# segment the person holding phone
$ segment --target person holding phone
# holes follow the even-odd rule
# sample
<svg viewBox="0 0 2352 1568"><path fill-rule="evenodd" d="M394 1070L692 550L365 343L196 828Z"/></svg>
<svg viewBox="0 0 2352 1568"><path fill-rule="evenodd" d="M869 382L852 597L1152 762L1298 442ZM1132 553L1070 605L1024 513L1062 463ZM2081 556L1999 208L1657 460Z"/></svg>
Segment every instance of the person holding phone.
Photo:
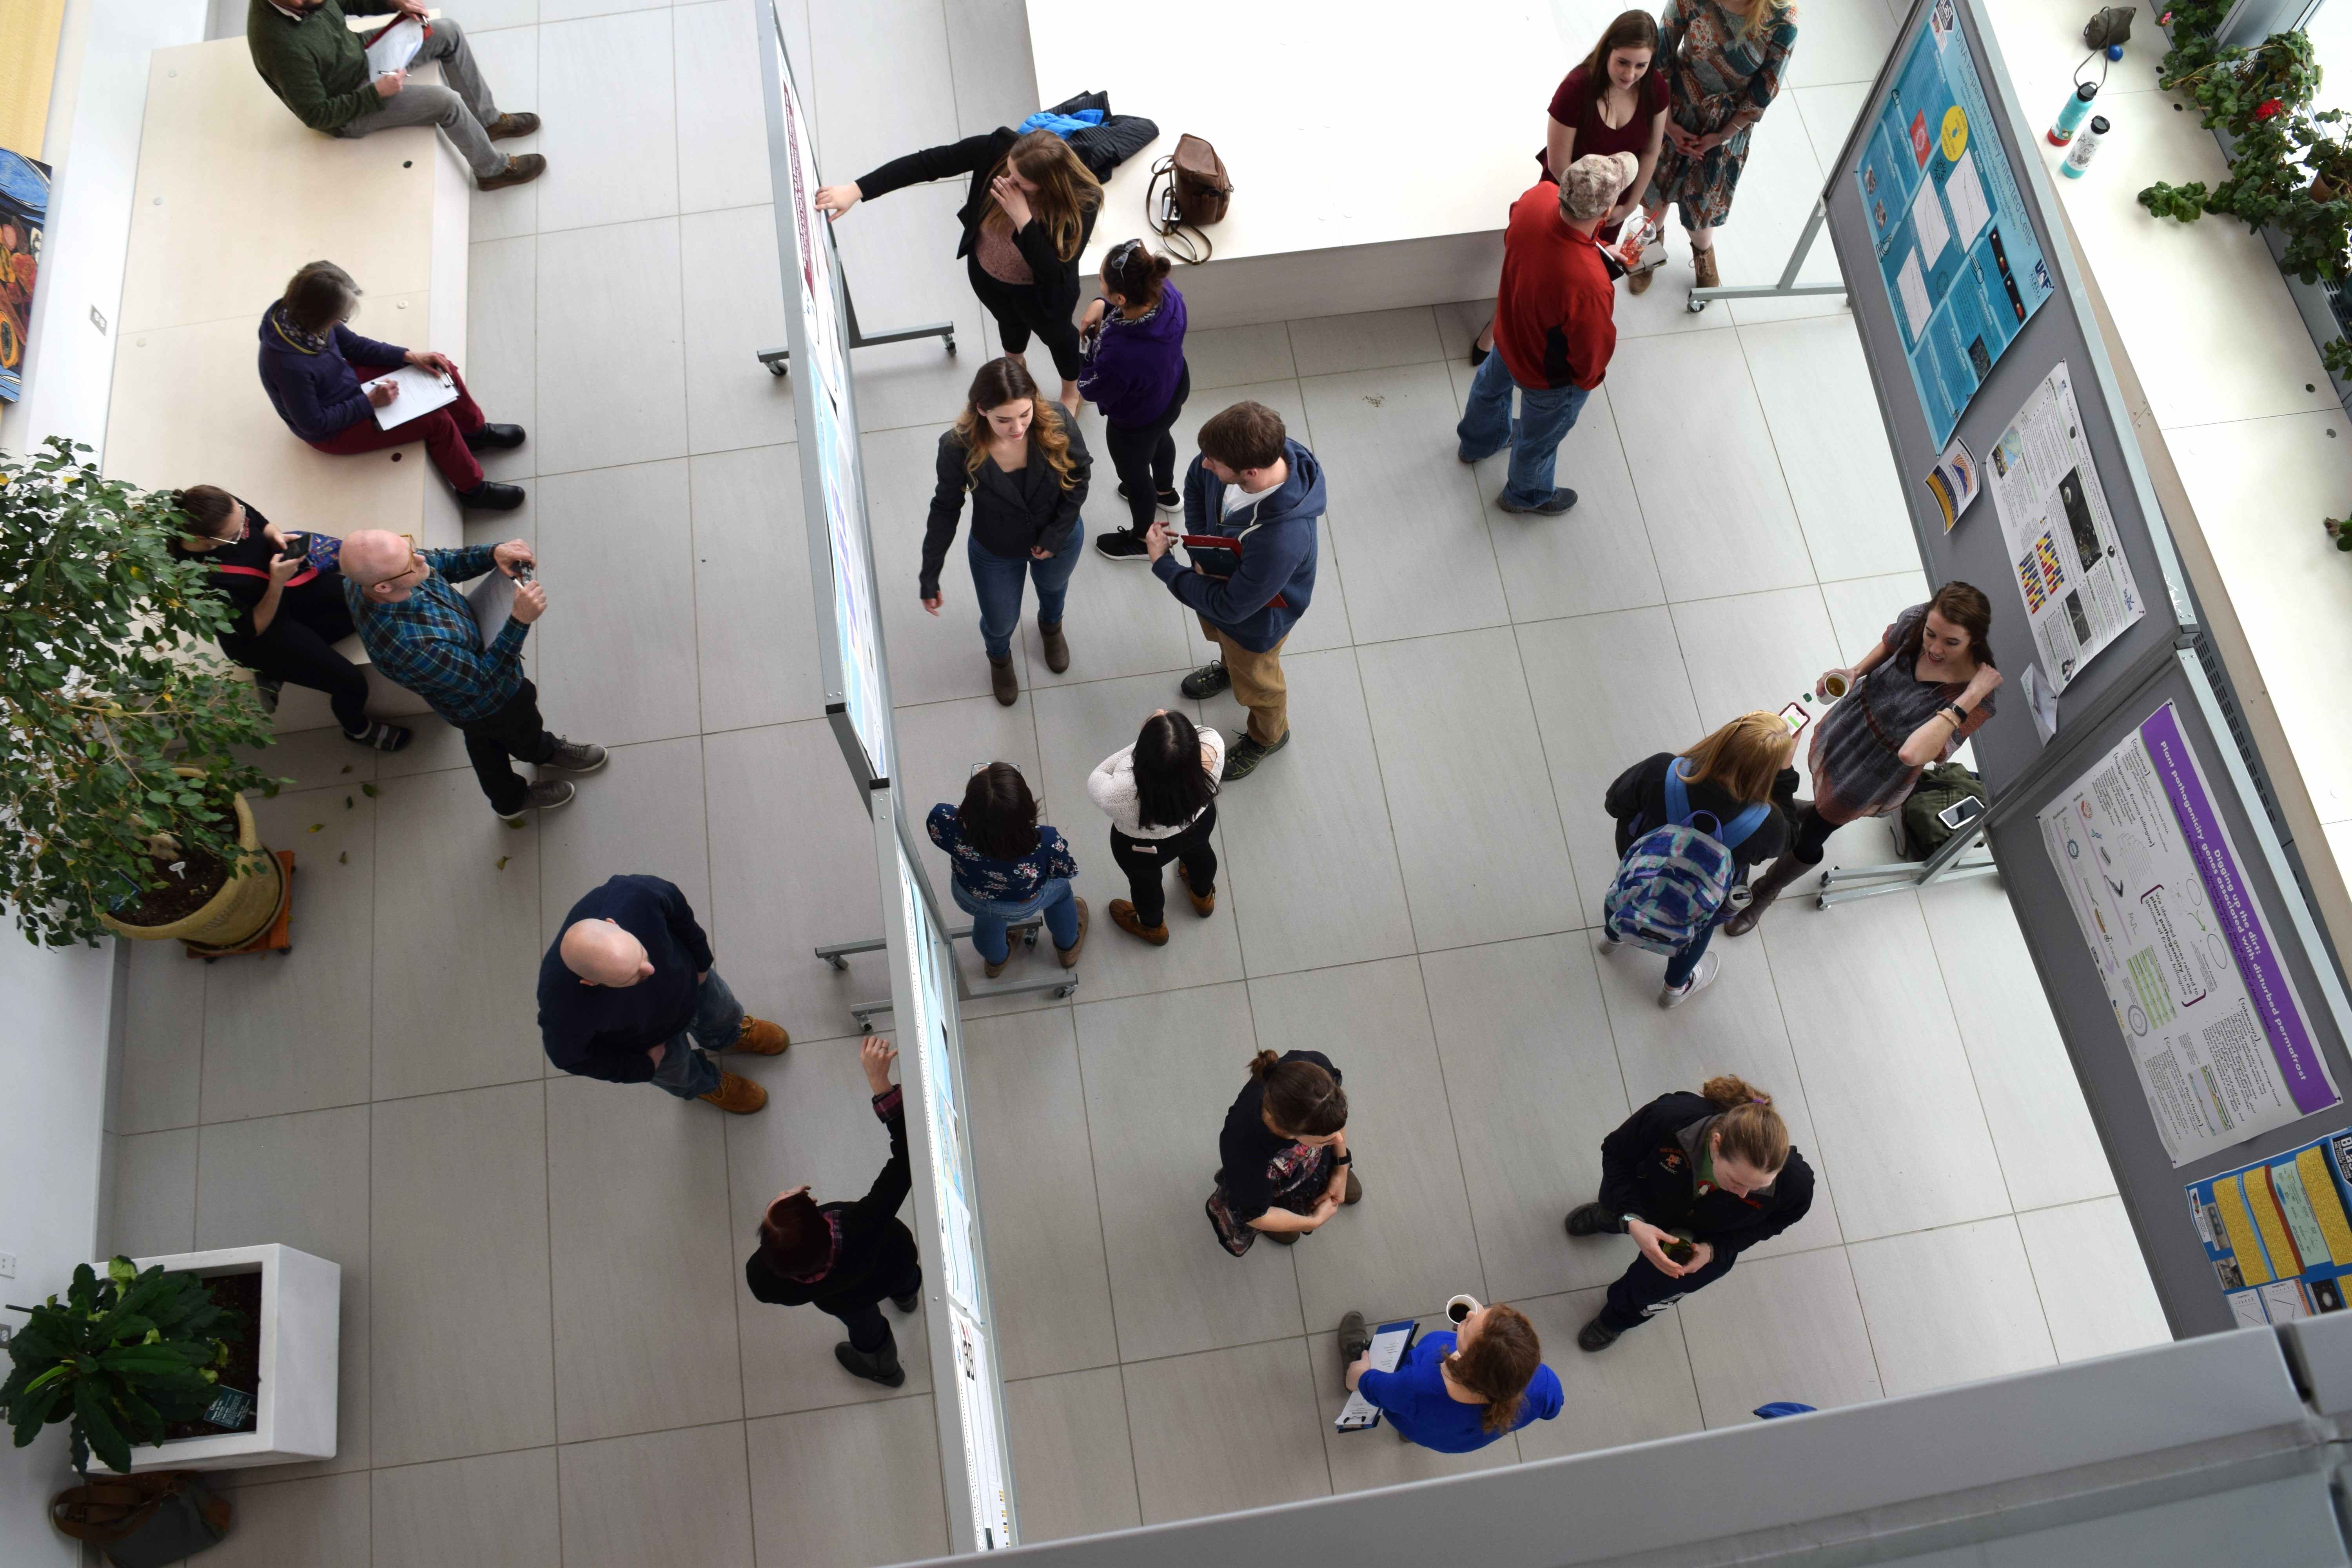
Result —
<svg viewBox="0 0 2352 1568"><path fill-rule="evenodd" d="M1384 1415L1399 1439L1443 1453L1472 1453L1535 1421L1552 1419L1564 1409L1564 1393L1557 1374L1542 1363L1540 1342L1530 1321L1514 1306L1473 1306L1452 1330L1419 1334L1394 1371L1381 1373L1369 1364L1372 1335L1362 1312L1350 1311L1341 1320L1338 1338L1344 1387L1360 1393Z"/></svg>
<svg viewBox="0 0 2352 1568"><path fill-rule="evenodd" d="M1749 905L1724 924L1725 934L1736 937L1753 930L1773 900L1791 882L1822 861L1828 836L1848 821L1898 813L1927 766L1948 759L1993 713L1993 695L2003 681L1988 643L1992 608L1984 593L1965 582L1945 583L1927 602L1906 609L1885 628L1876 647L1853 667L1822 672L1815 694L1825 700L1844 690L1816 725L1809 754L1813 800L1799 813L1790 847L1756 883Z"/></svg>
<svg viewBox="0 0 2352 1568"><path fill-rule="evenodd" d="M995 761L974 767L960 806L940 802L925 820L929 837L951 860L950 895L959 908L974 918L971 938L990 979L998 976L1010 962L1009 925L1041 914L1064 969L1076 966L1089 924L1089 908L1070 886L1078 870L1066 841L1055 827L1039 824L1040 806L1018 767Z"/></svg>
<svg viewBox="0 0 2352 1568"><path fill-rule="evenodd" d="M1564 1225L1571 1239L1619 1233L1633 1237L1640 1254L1608 1290L1603 1306L1578 1334L1579 1349L1597 1352L1687 1294L1727 1274L1739 1253L1785 1230L1809 1212L1815 1184L1810 1166L1790 1143L1786 1125L1767 1094L1732 1074L1710 1079L1697 1093L1670 1091L1638 1110L1603 1140L1600 1197L1570 1212Z"/></svg>
<svg viewBox="0 0 2352 1568"><path fill-rule="evenodd" d="M1183 295L1167 281L1171 264L1166 256L1156 256L1138 238L1113 247L1101 264L1102 294L1082 318L1080 393L1104 415L1109 455L1130 513L1129 528L1097 536L1097 552L1115 561L1144 561L1148 555L1144 536L1159 510L1175 511L1182 504L1174 485L1175 444L1171 432L1190 395L1189 369L1182 348L1187 319Z"/></svg>
<svg viewBox="0 0 2352 1568"><path fill-rule="evenodd" d="M1288 1247L1329 1221L1340 1208L1360 1201L1362 1191L1345 1133L1349 1108L1339 1068L1322 1053L1299 1049L1279 1056L1263 1049L1249 1063L1249 1080L1230 1107L1219 1141L1221 1165L1205 1211L1221 1245L1234 1257L1244 1256L1260 1237Z"/></svg>
<svg viewBox="0 0 2352 1568"><path fill-rule="evenodd" d="M1087 784L1090 799L1111 818L1110 845L1114 859L1129 879L1130 900L1113 900L1107 909L1115 926L1155 946L1166 944L1164 872L1171 863L1180 865L1186 893L1196 916L1205 919L1214 911L1217 860L1211 840L1216 823L1215 801L1226 748L1222 734L1213 728L1198 728L1188 716L1162 709L1146 721L1135 742L1108 757L1091 773Z"/></svg>

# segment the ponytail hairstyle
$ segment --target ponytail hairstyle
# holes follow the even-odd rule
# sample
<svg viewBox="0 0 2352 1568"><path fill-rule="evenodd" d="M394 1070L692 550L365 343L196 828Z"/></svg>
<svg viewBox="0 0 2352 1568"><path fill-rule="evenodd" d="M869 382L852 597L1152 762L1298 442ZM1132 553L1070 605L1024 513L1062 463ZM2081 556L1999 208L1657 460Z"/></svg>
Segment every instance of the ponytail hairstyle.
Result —
<svg viewBox="0 0 2352 1568"><path fill-rule="evenodd" d="M1653 70L1660 68L1661 37L1655 18L1646 11L1636 9L1622 12L1609 24L1581 68L1585 73L1590 104L1597 108L1603 101L1612 84L1606 69L1610 57L1620 49L1646 48L1651 52ZM1638 113L1641 95L1637 88L1634 103Z"/></svg>
<svg viewBox="0 0 2352 1568"><path fill-rule="evenodd" d="M1520 1310L1508 1305L1488 1306L1479 1331L1467 1349L1452 1352L1444 1364L1455 1382L1486 1400L1480 1421L1483 1431L1493 1436L1509 1431L1514 1426L1525 1390L1541 1363L1541 1347L1535 1329Z"/></svg>
<svg viewBox="0 0 2352 1568"><path fill-rule="evenodd" d="M1745 805L1769 800L1780 772L1790 764L1797 737L1777 714L1758 710L1744 715L1713 731L1680 756L1689 764L1684 771L1687 785L1711 781Z"/></svg>
<svg viewBox="0 0 2352 1568"><path fill-rule="evenodd" d="M1200 731L1189 717L1172 710L1155 715L1144 722L1131 753L1139 803L1139 824L1142 826L1181 827L1193 820L1214 798L1220 787L1202 763Z"/></svg>
<svg viewBox="0 0 2352 1568"><path fill-rule="evenodd" d="M1044 224L1052 239L1055 255L1066 263L1076 258L1084 245L1086 216L1100 208L1104 197L1101 184L1060 136L1050 131L1037 130L1020 136L990 174L990 179L1011 172L1037 188L1030 202L1035 219ZM987 197L982 224L998 233L1011 233L1012 224L991 191Z"/></svg>
<svg viewBox="0 0 2352 1568"><path fill-rule="evenodd" d="M1786 1123L1772 1104L1770 1096L1736 1075L1722 1075L1707 1080L1699 1091L1718 1111L1710 1131L1720 1139L1720 1152L1739 1160L1769 1176L1784 1167L1791 1149Z"/></svg>
<svg viewBox="0 0 2352 1568"><path fill-rule="evenodd" d="M1037 823L1041 809L1020 771L1009 763L995 761L971 776L958 813L958 824L965 839L982 854L996 860L1012 862L1024 859L1038 847Z"/></svg>
<svg viewBox="0 0 2352 1568"><path fill-rule="evenodd" d="M225 489L209 484L200 484L171 492L171 501L174 509L193 525L181 531L211 542L218 542L220 529L232 513L236 503L234 497Z"/></svg>
<svg viewBox="0 0 2352 1568"><path fill-rule="evenodd" d="M1154 307L1160 301L1172 264L1165 255L1155 255L1139 239L1129 239L1111 248L1100 268L1100 281L1106 289L1116 293L1126 305L1135 307Z"/></svg>
<svg viewBox="0 0 2352 1568"><path fill-rule="evenodd" d="M1969 658L1981 667L1997 668L1988 642L1992 613L1990 603L1981 590L1967 583L1956 580L1942 584L1925 606L1969 636ZM1911 639L1915 647L1924 637L1925 611L1922 612L1918 633Z"/></svg>
<svg viewBox="0 0 2352 1568"><path fill-rule="evenodd" d="M1040 447L1066 491L1076 485L1062 406L1044 396L1024 360L1008 354L982 365L968 390L967 404L955 421L952 432L966 450L966 489L972 489L988 447L987 410L1026 399L1034 411L1029 437Z"/></svg>
<svg viewBox="0 0 2352 1568"><path fill-rule="evenodd" d="M1282 1061L1273 1050L1261 1050L1249 1064L1250 1076L1264 1086L1263 1109L1278 1130L1294 1137L1326 1136L1344 1131L1347 1120L1347 1101L1344 1090L1329 1072L1321 1066L1306 1060Z"/></svg>

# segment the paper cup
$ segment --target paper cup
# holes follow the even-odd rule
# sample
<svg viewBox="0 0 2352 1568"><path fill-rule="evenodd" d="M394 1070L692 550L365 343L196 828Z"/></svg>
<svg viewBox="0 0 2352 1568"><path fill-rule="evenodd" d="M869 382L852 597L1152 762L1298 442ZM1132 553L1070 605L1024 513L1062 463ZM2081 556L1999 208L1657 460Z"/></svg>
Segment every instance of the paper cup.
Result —
<svg viewBox="0 0 2352 1568"><path fill-rule="evenodd" d="M1482 1304L1474 1297L1465 1293L1453 1296L1445 1304L1445 1314L1452 1323L1458 1326L1472 1313L1480 1310Z"/></svg>

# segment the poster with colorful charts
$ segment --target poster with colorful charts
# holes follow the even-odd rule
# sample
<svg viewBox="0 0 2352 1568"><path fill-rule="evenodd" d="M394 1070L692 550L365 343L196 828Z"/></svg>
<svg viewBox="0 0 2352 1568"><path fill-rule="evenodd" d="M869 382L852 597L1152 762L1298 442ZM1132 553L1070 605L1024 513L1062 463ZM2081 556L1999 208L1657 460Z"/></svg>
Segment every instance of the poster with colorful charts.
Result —
<svg viewBox="0 0 2352 1568"><path fill-rule="evenodd" d="M2352 1262L2352 1131L2337 1132L2254 1163L2187 1185L2191 1219L2237 1325L2255 1326L2344 1310Z"/></svg>
<svg viewBox="0 0 2352 1568"><path fill-rule="evenodd" d="M1868 133L1855 178L1914 384L1933 442L1943 445L1995 363L2055 289L1951 0L1939 0L1912 43L1908 58L1882 102L1864 107Z"/></svg>

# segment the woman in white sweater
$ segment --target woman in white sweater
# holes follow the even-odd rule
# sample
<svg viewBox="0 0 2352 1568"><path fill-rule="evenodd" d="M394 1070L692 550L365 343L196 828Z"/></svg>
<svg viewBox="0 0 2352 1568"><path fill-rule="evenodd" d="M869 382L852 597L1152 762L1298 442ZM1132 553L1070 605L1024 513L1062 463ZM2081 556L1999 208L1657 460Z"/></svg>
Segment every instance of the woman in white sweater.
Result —
<svg viewBox="0 0 2352 1568"><path fill-rule="evenodd" d="M1164 916L1163 869L1171 860L1181 865L1187 895L1197 916L1206 918L1213 911L1216 858L1210 841L1216 819L1214 800L1224 759L1224 740L1215 729L1201 729L1182 714L1160 709L1145 722L1135 743L1106 759L1090 775L1087 786L1091 800L1112 819L1109 847L1129 881L1131 900L1112 900L1108 910L1117 927L1156 946L1170 940Z"/></svg>

